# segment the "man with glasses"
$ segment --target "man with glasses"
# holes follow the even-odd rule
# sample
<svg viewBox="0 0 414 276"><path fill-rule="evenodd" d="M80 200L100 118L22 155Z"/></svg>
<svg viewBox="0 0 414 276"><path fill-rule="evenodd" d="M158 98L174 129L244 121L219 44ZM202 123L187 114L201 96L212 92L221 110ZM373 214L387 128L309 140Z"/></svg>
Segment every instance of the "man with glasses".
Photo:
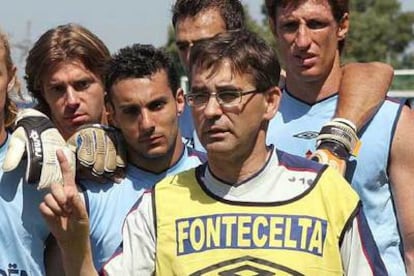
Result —
<svg viewBox="0 0 414 276"><path fill-rule="evenodd" d="M123 232L123 246L104 267L103 275L188 275L235 275L242 274L273 275L277 274L302 275L325 275L329 273L340 275L384 275L386 272L364 218L358 196L338 172L328 167L301 157L290 155L265 144L268 124L277 111L281 94L277 86L280 68L274 51L262 40L250 32L241 30L222 34L196 45L191 53L191 93L187 95L187 102L191 106L197 133L208 154L208 162L195 168L167 178L156 184L152 192L144 194L125 221ZM51 228L62 246L66 275L97 275L90 260L87 214L76 193L73 180L63 155L59 154L65 178L65 188L55 185L49 200L42 205L41 209ZM76 251L65 242L76 243Z"/></svg>
<svg viewBox="0 0 414 276"><path fill-rule="evenodd" d="M226 90L219 92L213 92L209 94L202 92L197 92L197 90L192 90L190 94L186 95L186 99L189 106L194 107L199 107L204 105L208 102L210 97L214 96L219 104L223 106L229 106L236 105L240 104L242 97L243 96L259 92L256 90L258 89L254 89L249 91L242 91Z"/></svg>
<svg viewBox="0 0 414 276"><path fill-rule="evenodd" d="M176 42L181 62L188 73L190 51L196 44L217 34L246 27L245 17L242 3L238 0L177 0L172 9L172 23L174 27ZM379 63L351 63L343 66L343 75L339 91L340 95L336 111L333 117L346 118L346 122L354 126L349 128L354 135L371 117L383 101L392 79L393 72L390 66ZM186 108L180 119L180 127L187 139L193 139L195 148L199 150L204 150L193 130L193 124L189 109ZM329 153L333 147L326 147L326 143L322 143L318 156L321 161L330 163L338 167L341 171L345 171L345 159ZM318 132L310 132L303 135L302 137L315 143ZM271 126L269 133L277 132L277 127L274 131ZM299 139L296 137L290 137L289 140ZM268 143L272 143L273 139L268 139ZM339 124L345 121L341 120Z"/></svg>

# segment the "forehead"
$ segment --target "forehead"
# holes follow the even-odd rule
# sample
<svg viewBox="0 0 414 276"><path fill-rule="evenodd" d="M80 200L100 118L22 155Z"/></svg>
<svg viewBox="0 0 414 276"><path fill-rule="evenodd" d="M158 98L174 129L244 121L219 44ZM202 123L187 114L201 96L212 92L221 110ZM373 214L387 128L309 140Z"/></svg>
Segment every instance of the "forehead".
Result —
<svg viewBox="0 0 414 276"><path fill-rule="evenodd" d="M165 70L160 70L148 77L136 78L132 77L120 80L115 83L112 87L111 91L111 95L112 99L116 102L120 102L149 101L154 98L163 97L172 97L173 93L169 84L168 76Z"/></svg>
<svg viewBox="0 0 414 276"><path fill-rule="evenodd" d="M306 0L304 1L290 1L286 4L278 7L276 14L276 17L283 19L284 18L288 18L292 16L311 17L318 16L322 14L327 15L332 15L331 7L328 0Z"/></svg>
<svg viewBox="0 0 414 276"><path fill-rule="evenodd" d="M53 81L59 81L63 76L71 78L81 78L88 77L97 78L93 72L92 72L88 69L86 67L81 61L77 60L69 60L71 61L66 61L60 62L58 63L49 70L49 72L45 73L45 75L44 79L46 82Z"/></svg>
<svg viewBox="0 0 414 276"><path fill-rule="evenodd" d="M239 88L243 88L249 86L254 85L252 76L247 73L235 71L230 61L224 58L221 62L210 68L203 68L199 65L193 65L191 73L191 87L211 87L209 88L224 86L233 86Z"/></svg>
<svg viewBox="0 0 414 276"><path fill-rule="evenodd" d="M208 10L201 12L196 15L192 17L186 17L178 19L175 30L176 32L176 41L192 41L212 37L219 33L226 32L226 27L225 23L218 10L214 9L208 9Z"/></svg>

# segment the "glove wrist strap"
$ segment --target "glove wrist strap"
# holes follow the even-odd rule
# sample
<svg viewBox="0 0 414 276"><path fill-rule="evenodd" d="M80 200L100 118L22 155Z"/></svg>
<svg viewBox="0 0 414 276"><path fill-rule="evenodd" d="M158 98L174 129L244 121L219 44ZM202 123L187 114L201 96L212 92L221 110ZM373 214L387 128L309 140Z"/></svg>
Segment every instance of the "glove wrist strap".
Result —
<svg viewBox="0 0 414 276"><path fill-rule="evenodd" d="M340 118L336 118L331 121L325 124L322 128L317 138L317 142L316 146L319 150L323 148L329 150L339 158L347 160L351 156L357 156L359 151L360 145L360 141L356 133L356 128L354 124L348 120Z"/></svg>
<svg viewBox="0 0 414 276"><path fill-rule="evenodd" d="M324 141L319 145L318 149L325 149L332 153L335 156L340 159L347 160L350 156L349 152L346 149L342 144L329 141Z"/></svg>
<svg viewBox="0 0 414 276"><path fill-rule="evenodd" d="M23 118L16 123L16 128L22 126L26 133L28 141L28 147L27 154L28 162L30 162L30 169L27 173L26 177L27 181L31 184L38 183L40 179L44 157L44 152L41 139L41 133L46 130L54 127L50 121L47 117L34 116L32 117L27 117Z"/></svg>

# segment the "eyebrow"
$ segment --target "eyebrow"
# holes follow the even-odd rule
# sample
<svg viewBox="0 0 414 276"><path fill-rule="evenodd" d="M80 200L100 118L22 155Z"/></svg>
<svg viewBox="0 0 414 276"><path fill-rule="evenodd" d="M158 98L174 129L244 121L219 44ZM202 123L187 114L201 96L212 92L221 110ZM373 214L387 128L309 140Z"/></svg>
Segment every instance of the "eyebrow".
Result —
<svg viewBox="0 0 414 276"><path fill-rule="evenodd" d="M216 92L229 91L241 91L242 89L233 85L224 85L222 86L216 86ZM211 92L205 87L194 87L190 89L190 91L194 91L194 93L202 93Z"/></svg>
<svg viewBox="0 0 414 276"><path fill-rule="evenodd" d="M74 79L69 82L70 83L78 82L83 81L89 81L94 82L95 80L96 79L91 76L82 76L76 77L75 75ZM53 85L66 83L66 81L63 81L51 78L49 81L45 82L45 84Z"/></svg>
<svg viewBox="0 0 414 276"><path fill-rule="evenodd" d="M192 40L176 40L175 43L177 44L181 44L186 43L184 44L192 42Z"/></svg>
<svg viewBox="0 0 414 276"><path fill-rule="evenodd" d="M212 37L207 37L194 40L176 40L175 43L176 45L189 46L187 45L192 44L194 45L201 42L212 39L215 36L210 36Z"/></svg>
<svg viewBox="0 0 414 276"><path fill-rule="evenodd" d="M216 90L219 91L226 91L226 90L236 91L243 90L238 87L236 87L232 85L225 85L223 86L216 86Z"/></svg>
<svg viewBox="0 0 414 276"><path fill-rule="evenodd" d="M118 105L119 110L120 109L123 109L133 107L140 107L138 104L134 103L122 103Z"/></svg>
<svg viewBox="0 0 414 276"><path fill-rule="evenodd" d="M167 102L168 100L168 96L162 95L157 97L156 97L147 102L144 106L144 107L149 105L153 103L158 101L162 101ZM141 109L141 105L135 102L131 102L127 101L129 102L119 103L119 108L136 107L140 107Z"/></svg>

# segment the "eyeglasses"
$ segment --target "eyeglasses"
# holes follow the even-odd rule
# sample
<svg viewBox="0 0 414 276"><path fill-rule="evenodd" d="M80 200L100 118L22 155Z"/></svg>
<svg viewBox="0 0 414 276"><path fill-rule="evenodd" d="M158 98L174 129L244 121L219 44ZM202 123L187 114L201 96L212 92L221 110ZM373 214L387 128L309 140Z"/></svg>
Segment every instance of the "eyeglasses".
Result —
<svg viewBox="0 0 414 276"><path fill-rule="evenodd" d="M179 51L184 51L190 48L191 48L197 44L204 41L209 40L213 37L206 37L208 38L203 38L195 40L189 41L176 41L176 45Z"/></svg>
<svg viewBox="0 0 414 276"><path fill-rule="evenodd" d="M255 93L259 93L257 89L247 91L224 91L208 93L190 93L185 96L188 105L192 107L199 107L203 106L207 104L211 96L215 96L216 100L221 105L219 106L230 107L240 104L242 100L242 96Z"/></svg>

